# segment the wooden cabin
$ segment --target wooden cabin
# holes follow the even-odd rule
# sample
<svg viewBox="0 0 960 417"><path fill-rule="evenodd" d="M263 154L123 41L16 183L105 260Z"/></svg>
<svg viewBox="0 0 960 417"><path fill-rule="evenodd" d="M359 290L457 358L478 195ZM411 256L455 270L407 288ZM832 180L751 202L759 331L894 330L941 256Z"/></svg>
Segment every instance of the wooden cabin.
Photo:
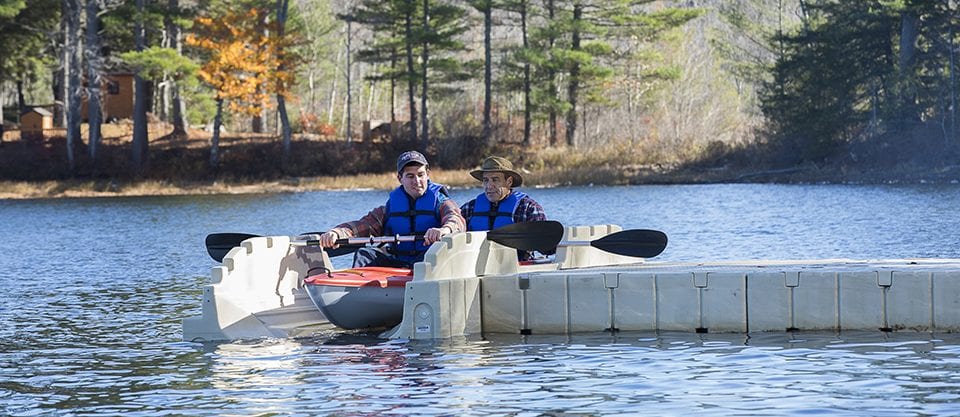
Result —
<svg viewBox="0 0 960 417"><path fill-rule="evenodd" d="M44 132L54 129L53 120L53 115L50 111L38 107L34 107L20 115L21 139L26 140L30 139L35 140L42 140L44 137Z"/></svg>
<svg viewBox="0 0 960 417"><path fill-rule="evenodd" d="M103 76L103 84L101 88L101 103L103 111L102 116L104 121L132 118L134 107L134 81L135 73L112 73ZM88 121L88 102L85 97L81 105L81 113L84 121ZM150 87L148 84L148 94L150 94Z"/></svg>

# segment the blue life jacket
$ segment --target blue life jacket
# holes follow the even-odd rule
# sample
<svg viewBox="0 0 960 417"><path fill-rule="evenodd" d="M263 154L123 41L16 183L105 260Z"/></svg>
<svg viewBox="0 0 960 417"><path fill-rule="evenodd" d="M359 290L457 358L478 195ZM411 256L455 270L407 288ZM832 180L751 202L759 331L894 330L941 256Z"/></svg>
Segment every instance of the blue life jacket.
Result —
<svg viewBox="0 0 960 417"><path fill-rule="evenodd" d="M424 195L415 200L404 191L402 186L392 191L386 204L386 215L384 231L385 235L398 235L423 234L427 229L441 226L441 216L440 212L441 196L447 196L444 186L429 181ZM428 248L421 240L413 242L399 242L394 244L391 252L400 260L411 263L419 262Z"/></svg>
<svg viewBox="0 0 960 417"><path fill-rule="evenodd" d="M492 210L492 204L483 192L475 199L474 210L471 217L467 221L467 227L469 231L483 231L492 230L513 223L513 214L519 205L521 199L528 195L519 191L512 191L506 198L500 201L497 210Z"/></svg>

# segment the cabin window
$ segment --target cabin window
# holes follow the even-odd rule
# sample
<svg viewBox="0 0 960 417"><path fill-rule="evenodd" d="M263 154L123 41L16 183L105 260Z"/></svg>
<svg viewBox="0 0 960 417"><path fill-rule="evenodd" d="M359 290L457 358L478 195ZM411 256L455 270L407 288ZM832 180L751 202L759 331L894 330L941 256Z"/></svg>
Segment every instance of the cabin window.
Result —
<svg viewBox="0 0 960 417"><path fill-rule="evenodd" d="M119 95L120 93L120 87L118 82L112 80L107 82L107 86L108 94L113 95Z"/></svg>

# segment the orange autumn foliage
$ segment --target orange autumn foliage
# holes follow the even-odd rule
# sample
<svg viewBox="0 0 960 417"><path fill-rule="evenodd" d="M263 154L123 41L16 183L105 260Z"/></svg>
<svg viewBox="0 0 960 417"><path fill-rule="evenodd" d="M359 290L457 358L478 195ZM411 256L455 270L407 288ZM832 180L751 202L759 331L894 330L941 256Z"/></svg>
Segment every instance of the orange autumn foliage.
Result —
<svg viewBox="0 0 960 417"><path fill-rule="evenodd" d="M263 109L272 107L271 97L277 94L287 96L295 77L294 70L298 57L287 50L295 41L295 36L289 35L282 38L275 36L277 30L266 30L270 11L255 8L242 11L231 10L216 18L200 17L195 20L194 33L186 35L186 43L205 51L208 58L199 71L199 77L216 91L217 98L228 102L231 110L253 116L259 114Z"/></svg>

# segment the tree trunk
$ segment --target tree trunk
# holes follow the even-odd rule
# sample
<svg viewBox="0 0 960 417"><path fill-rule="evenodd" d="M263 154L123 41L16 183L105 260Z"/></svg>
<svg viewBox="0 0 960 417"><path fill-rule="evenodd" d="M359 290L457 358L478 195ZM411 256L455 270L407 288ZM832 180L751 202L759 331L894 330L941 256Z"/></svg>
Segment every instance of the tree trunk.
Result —
<svg viewBox="0 0 960 417"><path fill-rule="evenodd" d="M139 176L146 172L148 157L148 135L146 111L147 105L146 82L139 74L134 77L134 100L132 158L134 175ZM146 0L136 0L136 6L140 17L136 19L134 31L135 39L135 49L142 52L145 48L145 31L142 17L145 12L145 6Z"/></svg>
<svg viewBox="0 0 960 417"><path fill-rule="evenodd" d="M555 146L558 140L557 123L558 115L554 106L551 106L549 112L548 121L549 119L549 139L551 147ZM547 73L548 83L547 87L551 94L557 94L555 82L556 78L556 71L551 67ZM547 9L550 22L554 21L555 15L555 7L554 0L547 0ZM551 30L548 41L549 49L547 50L552 50L555 45L556 40Z"/></svg>
<svg viewBox="0 0 960 417"><path fill-rule="evenodd" d="M251 118L251 129L253 133L264 133L268 127L266 125L269 120L265 103L262 99L257 105L259 109L256 115ZM260 18L257 22L257 27L262 34L263 34L261 39L269 39L270 35L269 34L270 29L265 20ZM263 87L258 83L256 90L256 97L262 97ZM259 45L256 49L263 50L264 45Z"/></svg>
<svg viewBox="0 0 960 417"><path fill-rule="evenodd" d="M211 144L209 160L210 168L215 171L219 168L219 147L220 131L222 120L223 98L216 98L216 110L214 122L213 131L211 138Z"/></svg>
<svg viewBox="0 0 960 417"><path fill-rule="evenodd" d="M263 133L264 131L263 114L264 110L262 109L255 115L251 117L251 131L254 133ZM257 96L261 95L260 94L260 89L258 86L257 91Z"/></svg>
<svg viewBox="0 0 960 417"><path fill-rule="evenodd" d="M490 145L491 130L492 70L492 49L491 42L492 20L492 0L487 0L484 3L483 15L484 13L484 54L485 58L484 67L484 103L482 127L482 137L485 144Z"/></svg>
<svg viewBox="0 0 960 417"><path fill-rule="evenodd" d="M391 75L389 82L390 82L390 125L392 128L395 124L396 118L396 79L395 75ZM393 49L391 52L391 69L393 74L396 74L397 60L397 50ZM397 135L391 128L391 135L392 139L396 139Z"/></svg>
<svg viewBox="0 0 960 417"><path fill-rule="evenodd" d="M422 52L421 56L422 74L421 105L421 133L422 149L426 150L429 144L428 119L428 92L429 54L429 35L430 31L429 22L429 0L423 0L423 30L424 36L422 40Z"/></svg>
<svg viewBox="0 0 960 417"><path fill-rule="evenodd" d="M948 139L950 142L956 138L956 116L957 112L956 105L956 72L957 68L956 63L956 57L954 35L953 21L951 20L948 39L949 45L949 59L950 65L949 69L950 79L950 115L950 129Z"/></svg>
<svg viewBox="0 0 960 417"><path fill-rule="evenodd" d="M347 45L346 68L346 81L347 85L346 104L346 122L345 127L346 139L348 143L352 141L352 134L351 130L352 120L352 70L351 66L352 44L352 19L348 19L347 24Z"/></svg>
<svg viewBox="0 0 960 417"><path fill-rule="evenodd" d="M18 77L17 84L18 116L27 111L27 107L25 99L24 90L23 75Z"/></svg>
<svg viewBox="0 0 960 417"><path fill-rule="evenodd" d="M66 136L67 157L70 173L74 172L76 165L74 149L81 141L80 133L81 115L80 109L82 97L81 70L80 63L82 51L82 47L79 34L80 30L82 9L79 0L66 0L67 10L66 20L65 55L67 59L68 76L67 83L67 109L66 119L67 123Z"/></svg>
<svg viewBox="0 0 960 417"><path fill-rule="evenodd" d="M916 53L917 41L919 34L918 20L916 16L905 12L901 17L900 55L899 59L899 63L901 74L907 74L910 68L913 64Z"/></svg>
<svg viewBox="0 0 960 417"><path fill-rule="evenodd" d="M285 103L285 95L287 86L283 85L278 92L277 97L278 114L281 122L281 132L283 148L282 157L282 166L285 170L289 165L291 149L292 133ZM288 6L288 0L277 0L277 30L278 36L282 39L285 35L285 25L287 20ZM278 71L282 72L285 70L284 65L284 51L281 47L278 52L280 58Z"/></svg>
<svg viewBox="0 0 960 417"><path fill-rule="evenodd" d="M178 80L173 80L171 85L172 115L173 132L170 134L174 137L186 137L187 133L186 128L187 124L185 103L181 95ZM175 49L177 53L182 55L182 31L179 25L169 16L174 13L180 13L179 0L168 0L168 13L166 17L166 30L167 30L171 48Z"/></svg>
<svg viewBox="0 0 960 417"><path fill-rule="evenodd" d="M531 110L532 108L530 95L531 91L531 84L530 65L528 60L524 61L523 77L524 113L524 119L523 142L524 147L530 146L531 126ZM520 2L521 25L523 46L524 50L528 49L529 45L527 29L527 3L525 0Z"/></svg>
<svg viewBox="0 0 960 417"><path fill-rule="evenodd" d="M364 120L373 120L375 111L375 104L380 97L379 96L380 91L377 87L377 83L371 81L367 83L367 91L368 91L366 104L365 115ZM363 73L362 71L360 79L363 79ZM376 114L379 116L379 112Z"/></svg>
<svg viewBox="0 0 960 417"><path fill-rule="evenodd" d="M411 139L414 143L418 142L416 99L415 95L416 91L416 84L413 49L413 43L415 40L413 34L413 16L415 9L414 0L406 0L407 8L405 18L405 36L406 56L408 95Z"/></svg>
<svg viewBox="0 0 960 417"><path fill-rule="evenodd" d="M568 101L570 108L567 114L566 127L566 137L567 145L571 147L576 147L575 138L577 126L577 111L579 84L580 65L575 62L570 69L568 88ZM571 50L578 51L581 49L579 23L582 19L583 8L582 4L576 3L573 10L573 28L571 39Z"/></svg>
<svg viewBox="0 0 960 417"><path fill-rule="evenodd" d="M66 39L68 30L67 24L69 12L69 0L65 0L61 2L61 15L60 26L61 32L64 36L64 41L59 52L61 61L59 66L53 75L53 79L52 83L54 103L53 110L53 122L55 127L66 128L66 107L69 95L68 90L69 50Z"/></svg>
<svg viewBox="0 0 960 417"><path fill-rule="evenodd" d="M0 81L0 145L2 145L4 132L4 120L5 122L4 113L4 99L3 101L4 93L4 82ZM2 62L2 58L0 58L0 80L3 80L3 74L2 69L3 67Z"/></svg>
<svg viewBox="0 0 960 417"><path fill-rule="evenodd" d="M99 15L100 7L100 0L87 0L86 9L87 26L86 31L86 53L88 96L87 116L88 122L88 150L91 163L96 164L98 146L101 140L101 125L102 121L101 102L101 90L102 80L100 76L100 66L102 62L99 33L100 23Z"/></svg>
<svg viewBox="0 0 960 417"><path fill-rule="evenodd" d="M309 110L310 114L315 115L317 114L316 86L316 79L315 70L311 68L308 72L308 77L309 99L307 107ZM303 109L301 109L301 113L303 113Z"/></svg>
<svg viewBox="0 0 960 417"><path fill-rule="evenodd" d="M899 79L901 95L900 99L901 113L901 118L905 121L919 120L921 111L917 106L917 92L915 86L915 78L913 69L916 59L917 42L919 35L919 18L905 11L901 16L900 53L899 60Z"/></svg>
<svg viewBox="0 0 960 417"><path fill-rule="evenodd" d="M337 76L338 72L334 70L333 81L332 83L328 107L328 118L327 124L332 126L333 122L334 110L336 106L336 97L338 85L338 81L339 77ZM339 67L340 61L342 54L342 49L338 49L336 63L335 68Z"/></svg>

